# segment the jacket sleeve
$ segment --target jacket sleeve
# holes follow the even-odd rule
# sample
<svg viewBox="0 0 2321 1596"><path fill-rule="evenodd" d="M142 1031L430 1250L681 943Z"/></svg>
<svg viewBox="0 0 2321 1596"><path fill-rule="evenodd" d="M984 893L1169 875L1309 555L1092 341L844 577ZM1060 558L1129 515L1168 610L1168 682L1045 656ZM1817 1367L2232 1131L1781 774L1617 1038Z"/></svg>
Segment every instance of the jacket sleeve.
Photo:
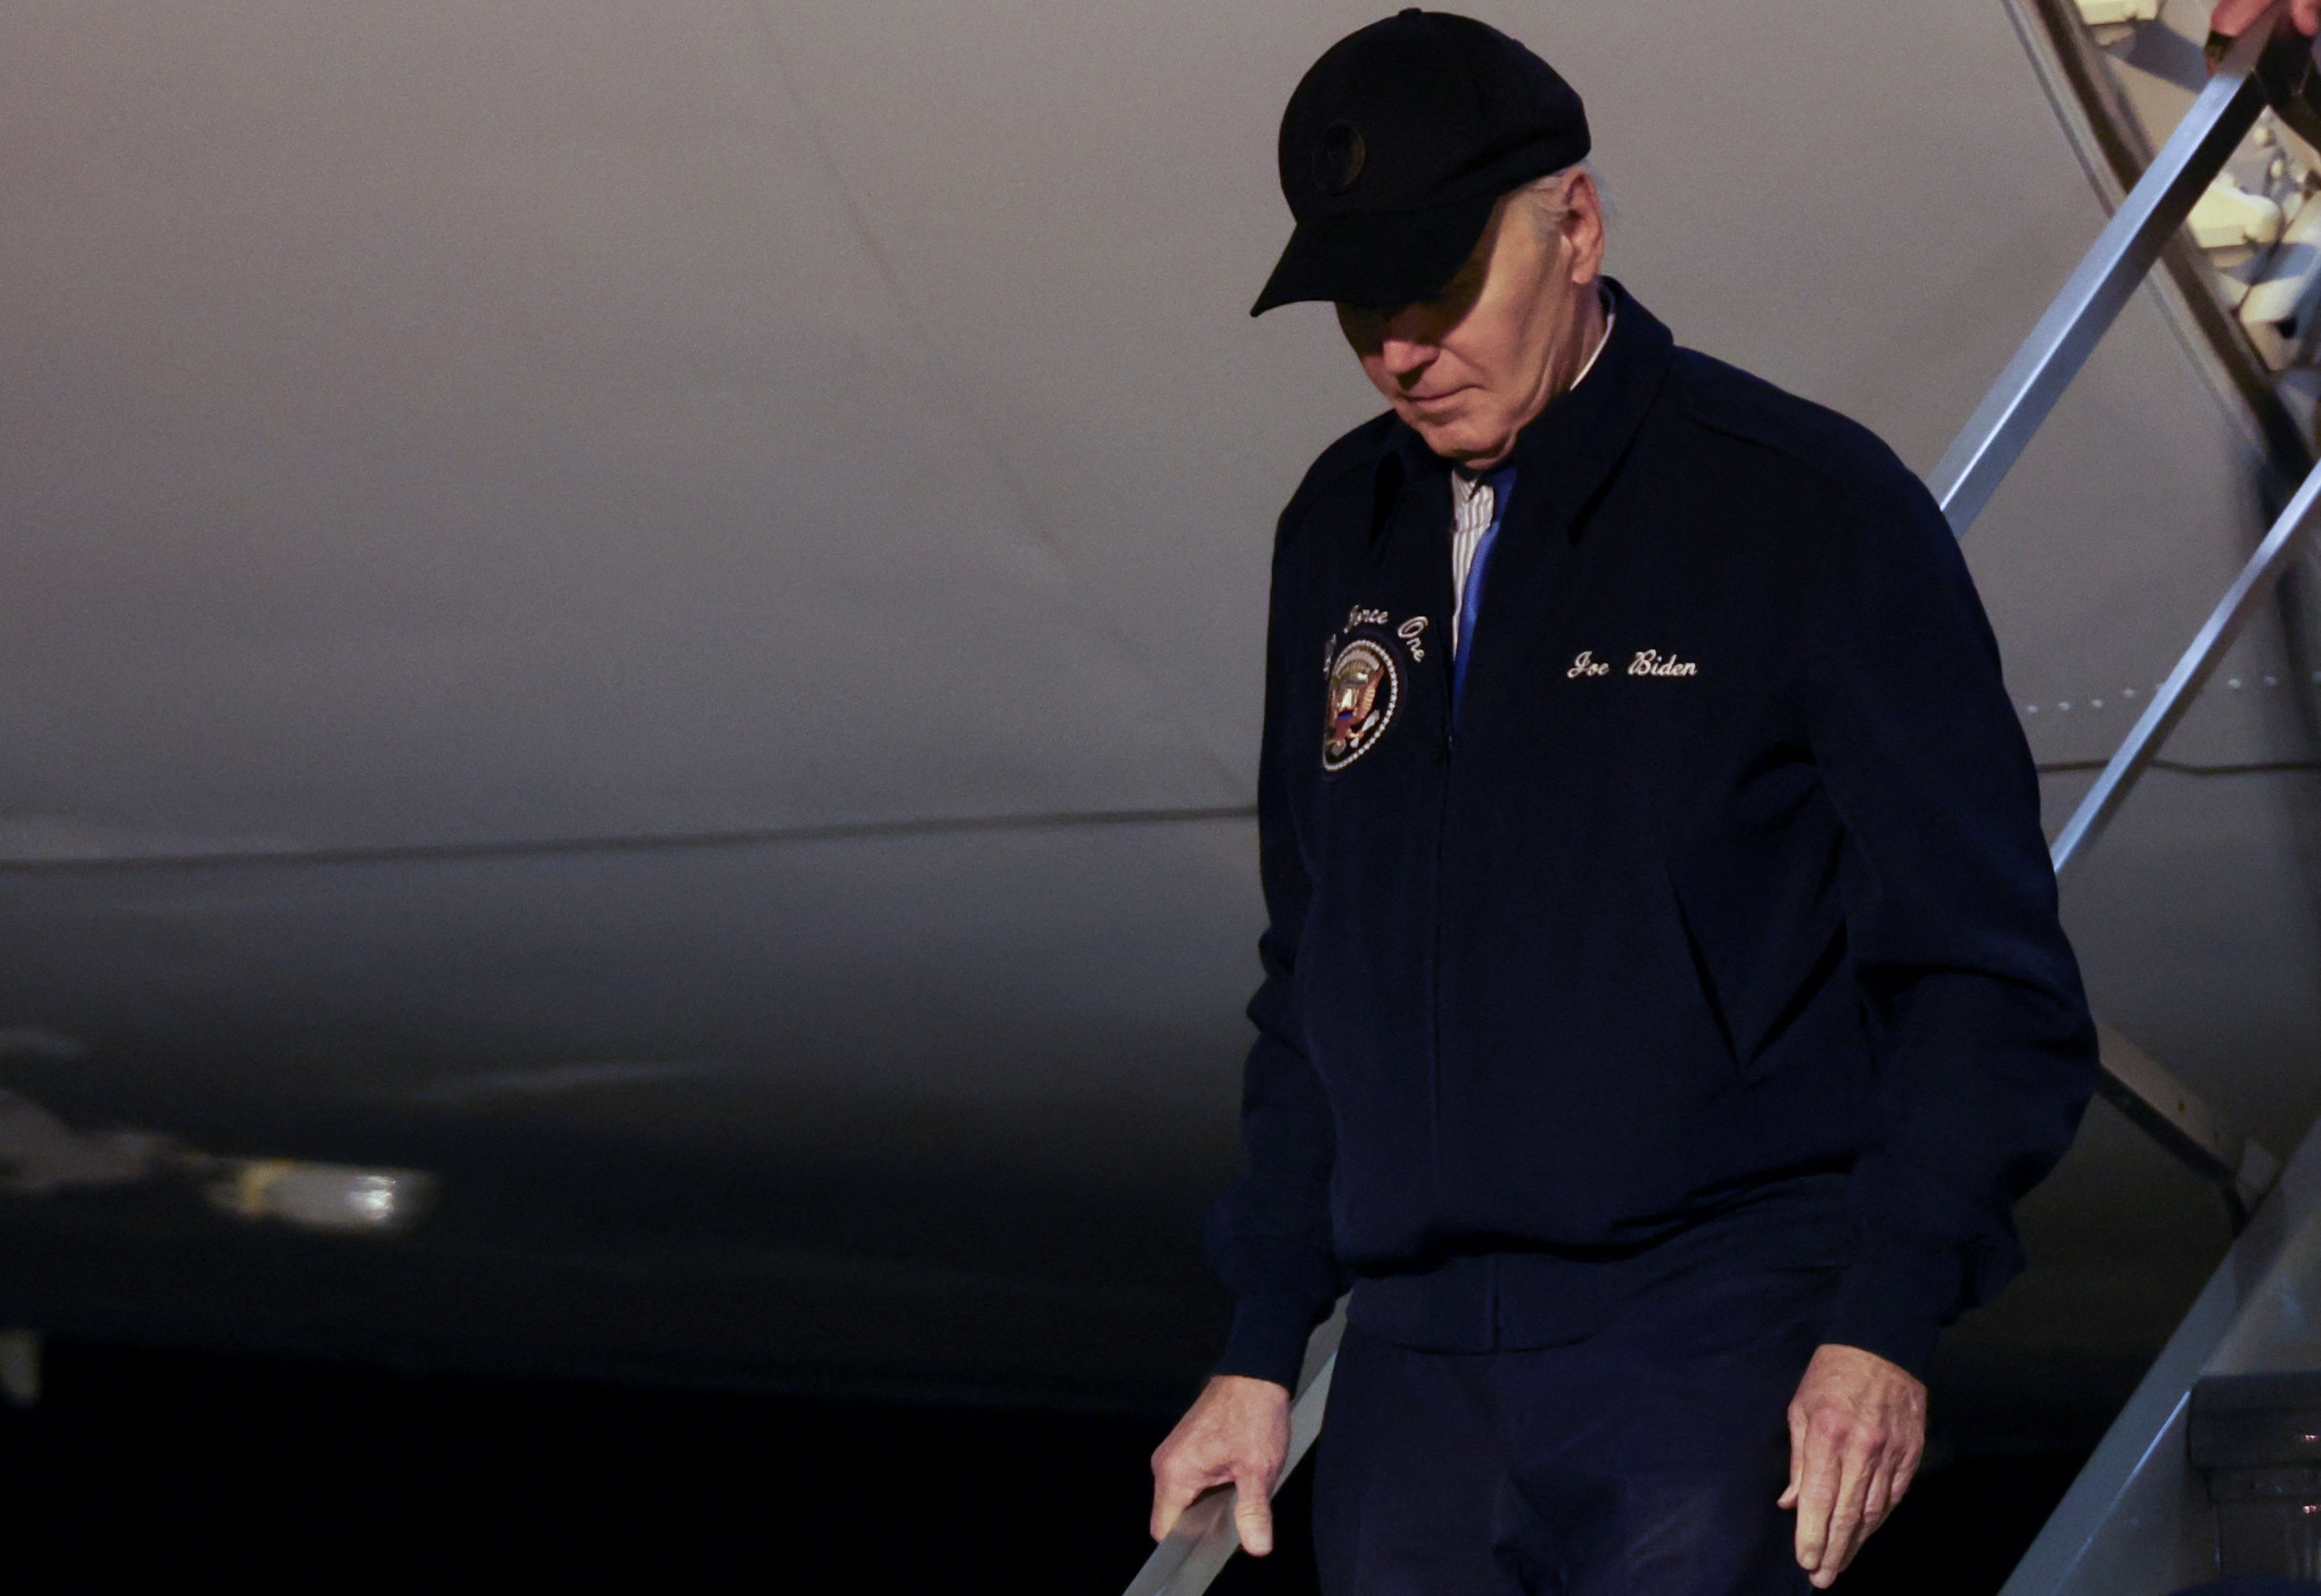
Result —
<svg viewBox="0 0 2321 1596"><path fill-rule="evenodd" d="M1852 1171L1852 1198L1860 1237L1826 1339L1874 1352L1916 1373L1925 1369L1942 1325L1989 1298L2023 1266L2011 1208L2067 1151L2095 1081L2097 1045L2074 957L2058 921L2055 885L2041 829L2036 771L2001 677L1998 646L1954 540L1928 494L1895 462L1889 475L1840 512L1814 603L1808 691L1813 752L1846 834L1840 871L1849 949L1878 1057L1875 1137Z"/></svg>
<svg viewBox="0 0 2321 1596"><path fill-rule="evenodd" d="M1334 1155L1334 1126L1325 1094L1308 1057L1294 987L1295 963L1312 890L1298 840L1292 787L1318 758L1319 723L1289 725L1294 670L1319 672L1319 662L1300 653L1292 624L1297 579L1286 546L1299 506L1292 502L1274 558L1258 803L1261 873L1269 924L1259 943L1263 980L1247 1010L1258 1034L1245 1062L1242 1116L1247 1168L1207 1217L1204 1248L1210 1265L1236 1298L1233 1327L1217 1373L1265 1378L1294 1389L1308 1333L1327 1313L1346 1282L1333 1251L1328 1188Z"/></svg>

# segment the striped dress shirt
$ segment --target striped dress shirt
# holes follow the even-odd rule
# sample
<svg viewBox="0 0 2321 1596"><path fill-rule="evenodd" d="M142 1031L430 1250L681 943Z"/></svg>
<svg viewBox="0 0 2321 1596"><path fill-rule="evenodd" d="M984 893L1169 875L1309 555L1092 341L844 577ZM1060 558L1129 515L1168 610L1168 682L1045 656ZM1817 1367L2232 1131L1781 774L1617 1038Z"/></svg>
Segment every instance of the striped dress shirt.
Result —
<svg viewBox="0 0 2321 1596"><path fill-rule="evenodd" d="M1479 550L1498 515L1497 495L1490 474L1477 474L1461 467L1452 471L1453 519L1451 542L1453 610L1449 639L1455 654L1465 640L1461 628L1461 616L1466 600L1469 578ZM1588 374L1608 339L1615 316L1607 315L1603 334L1570 385L1575 388Z"/></svg>

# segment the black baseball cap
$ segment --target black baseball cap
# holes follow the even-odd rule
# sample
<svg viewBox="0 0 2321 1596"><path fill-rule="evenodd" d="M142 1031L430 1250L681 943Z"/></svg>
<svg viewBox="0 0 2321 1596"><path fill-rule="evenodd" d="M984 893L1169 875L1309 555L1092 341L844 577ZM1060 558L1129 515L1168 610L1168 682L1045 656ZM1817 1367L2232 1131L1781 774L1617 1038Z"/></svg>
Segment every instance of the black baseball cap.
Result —
<svg viewBox="0 0 2321 1596"><path fill-rule="evenodd" d="M1434 296L1470 256L1499 197L1519 186L1580 161L1592 147L1581 100L1553 68L1517 41L1471 18L1412 8L1370 25L1333 44L1306 74L1287 105L1279 137L1279 181L1297 225L1251 315L1301 299L1397 306Z"/></svg>

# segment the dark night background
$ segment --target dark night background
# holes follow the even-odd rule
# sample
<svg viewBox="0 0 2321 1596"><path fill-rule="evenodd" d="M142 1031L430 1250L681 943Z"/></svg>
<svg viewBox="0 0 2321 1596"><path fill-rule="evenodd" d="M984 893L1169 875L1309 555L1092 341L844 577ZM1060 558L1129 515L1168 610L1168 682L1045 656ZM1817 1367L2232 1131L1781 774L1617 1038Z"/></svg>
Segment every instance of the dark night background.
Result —
<svg viewBox="0 0 2321 1596"><path fill-rule="evenodd" d="M849 1591L955 1588L1102 1593L1123 1588L1144 1555L1145 1457L1168 1427L1164 1418L771 1396L395 1371L373 1365L62 1342L49 1344L41 1405L0 1411L0 1580L14 1590L147 1590L192 1582L305 1590L634 1589ZM2074 1472L2076 1456L1958 1458L1933 1468L1837 1589L1864 1596L1994 1592ZM1242 1593L1311 1591L1302 1473L1287 1489L1283 1549L1264 1564L1236 1558L1214 1590Z"/></svg>

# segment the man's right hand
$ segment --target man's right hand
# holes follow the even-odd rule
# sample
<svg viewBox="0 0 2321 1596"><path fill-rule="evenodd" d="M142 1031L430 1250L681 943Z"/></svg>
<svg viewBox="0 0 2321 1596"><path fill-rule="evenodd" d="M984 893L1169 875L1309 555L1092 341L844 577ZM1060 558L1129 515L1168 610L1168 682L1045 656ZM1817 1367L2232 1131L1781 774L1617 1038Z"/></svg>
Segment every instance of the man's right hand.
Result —
<svg viewBox="0 0 2321 1596"><path fill-rule="evenodd" d="M1267 1555L1273 1546L1270 1499L1288 1454L1290 1392L1274 1382L1242 1376L1214 1375L1202 1393L1152 1456L1154 1495L1150 1531L1156 1541L1164 1537L1188 1506L1208 1489L1228 1482L1237 1488L1236 1524L1242 1550L1254 1556Z"/></svg>
<svg viewBox="0 0 2321 1596"><path fill-rule="evenodd" d="M2214 32L2236 38L2272 4L2274 0L2218 0L2209 23ZM2289 15L2294 26L2305 34L2313 35L2321 28L2321 0L2289 0Z"/></svg>

